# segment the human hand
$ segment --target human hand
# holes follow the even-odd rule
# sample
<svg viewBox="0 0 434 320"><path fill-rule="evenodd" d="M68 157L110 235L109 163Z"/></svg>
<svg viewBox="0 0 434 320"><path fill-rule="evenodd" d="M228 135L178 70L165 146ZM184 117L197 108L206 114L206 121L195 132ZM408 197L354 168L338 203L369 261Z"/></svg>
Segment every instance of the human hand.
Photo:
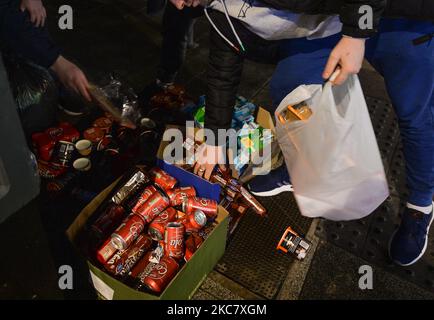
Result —
<svg viewBox="0 0 434 320"><path fill-rule="evenodd" d="M196 163L195 163L193 172L199 176L209 180L214 168L218 163L223 169L225 161L225 155L224 157L225 147L223 146L215 146L207 145L205 142L196 152L195 157Z"/></svg>
<svg viewBox="0 0 434 320"><path fill-rule="evenodd" d="M84 97L87 101L91 101L91 98L89 94L88 90L90 86L86 77L80 68L68 60L61 56L55 62L50 68L55 72L59 79L62 84L66 87L72 90L78 94Z"/></svg>
<svg viewBox="0 0 434 320"><path fill-rule="evenodd" d="M201 4L201 0L170 0L171 2L177 9L181 10L185 7L183 6L192 7L190 6L195 7Z"/></svg>
<svg viewBox="0 0 434 320"><path fill-rule="evenodd" d="M358 39L344 36L335 47L332 51L322 75L324 79L329 79L330 77L338 66L341 68L340 72L336 79L330 81L335 85L340 85L345 82L350 74L357 74L360 70L363 62L365 49L365 39Z"/></svg>
<svg viewBox="0 0 434 320"><path fill-rule="evenodd" d="M170 1L177 9L181 10L183 9L185 4L184 0L170 0Z"/></svg>
<svg viewBox="0 0 434 320"><path fill-rule="evenodd" d="M47 18L46 10L41 0L21 0L20 9L23 12L27 10L29 13L30 17L30 21L37 27L43 27L45 24L46 16Z"/></svg>

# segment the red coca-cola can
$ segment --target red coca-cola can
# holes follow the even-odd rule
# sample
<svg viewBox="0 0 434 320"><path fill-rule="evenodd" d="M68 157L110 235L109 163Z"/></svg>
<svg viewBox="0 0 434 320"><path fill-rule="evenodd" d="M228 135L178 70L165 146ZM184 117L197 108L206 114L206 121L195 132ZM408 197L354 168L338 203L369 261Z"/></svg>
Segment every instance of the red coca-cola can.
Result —
<svg viewBox="0 0 434 320"><path fill-rule="evenodd" d="M31 139L32 139L32 143L34 148L37 153L39 159L46 161L50 161L56 142L49 134L45 133L33 133Z"/></svg>
<svg viewBox="0 0 434 320"><path fill-rule="evenodd" d="M184 259L185 261L189 261L190 259L204 241L202 237L197 234L193 233L186 239L185 244L185 252Z"/></svg>
<svg viewBox="0 0 434 320"><path fill-rule="evenodd" d="M96 127L97 127L104 131L105 134L107 134L110 132L113 122L113 121L106 117L100 117L93 122L93 126Z"/></svg>
<svg viewBox="0 0 434 320"><path fill-rule="evenodd" d="M139 290L148 289L156 293L161 293L175 276L179 269L179 265L177 261L171 257L165 256L157 263L149 263L143 271L139 276L139 284L136 288Z"/></svg>
<svg viewBox="0 0 434 320"><path fill-rule="evenodd" d="M48 128L43 132L45 133L51 137L51 139L55 140L55 141L59 140L62 134L64 129L63 128L59 126L60 127L52 127Z"/></svg>
<svg viewBox="0 0 434 320"><path fill-rule="evenodd" d="M179 222L171 222L166 225L165 234L165 254L176 259L181 259L184 254L184 240L185 228L183 224Z"/></svg>
<svg viewBox="0 0 434 320"><path fill-rule="evenodd" d="M117 225L122 222L125 215L125 211L122 206L116 205L111 203L103 213L91 226L92 231L96 234L98 238L102 239L109 235Z"/></svg>
<svg viewBox="0 0 434 320"><path fill-rule="evenodd" d="M138 236L143 231L145 223L141 217L132 213L115 231L112 235L112 239L111 240L114 246L119 250L124 250L129 247Z"/></svg>
<svg viewBox="0 0 434 320"><path fill-rule="evenodd" d="M174 222L177 218L177 210L171 207L169 207L156 217L150 224L148 228L148 233L151 237L152 239L157 241L165 239L164 238L164 234L166 226L169 222Z"/></svg>
<svg viewBox="0 0 434 320"><path fill-rule="evenodd" d="M70 124L66 122L64 122L59 124L59 128L61 128L64 130L58 139L58 140L62 140L67 141L74 143L80 138L80 132L74 127Z"/></svg>
<svg viewBox="0 0 434 320"><path fill-rule="evenodd" d="M197 210L193 212L186 215L180 222L184 225L186 234L187 233L197 232L200 230L205 226L207 222L207 218L206 214L202 211L201 210Z"/></svg>
<svg viewBox="0 0 434 320"><path fill-rule="evenodd" d="M157 190L154 186L150 185L143 190L137 202L133 208L132 207L132 212L134 213L138 213L137 212L142 205L154 194Z"/></svg>
<svg viewBox="0 0 434 320"><path fill-rule="evenodd" d="M98 261L102 264L104 264L115 254L117 250L111 241L111 238L108 238L101 247L97 250L96 257Z"/></svg>
<svg viewBox="0 0 434 320"><path fill-rule="evenodd" d="M119 251L112 256L107 262L104 267L107 271L113 275L122 277L128 274L132 268L147 251L149 251L152 245L152 239L147 235L141 234L131 246L127 249L123 251Z"/></svg>
<svg viewBox="0 0 434 320"><path fill-rule="evenodd" d="M136 212L136 214L142 217L146 223L150 223L154 218L167 208L171 204L168 198L160 192L156 191L145 203L140 206Z"/></svg>
<svg viewBox="0 0 434 320"><path fill-rule="evenodd" d="M100 128L96 127L92 127L88 129L86 129L83 133L83 137L86 139L91 141L95 144L96 144L103 139L105 135L104 131Z"/></svg>
<svg viewBox="0 0 434 320"><path fill-rule="evenodd" d="M204 198L194 197L190 197L192 198L187 198L182 204L182 210L186 213L188 214L196 210L198 210L202 211L206 214L209 219L213 219L217 216L218 210L218 205L216 201L214 200Z"/></svg>
<svg viewBox="0 0 434 320"><path fill-rule="evenodd" d="M196 192L193 186L188 186L187 187L183 187L177 188L171 190L167 190L166 193L170 200L172 206L176 206L181 205L184 200L189 197L193 197L196 196Z"/></svg>
<svg viewBox="0 0 434 320"><path fill-rule="evenodd" d="M140 280L139 276L141 275L146 268L150 262L150 258L152 251L148 251L132 268L128 274L129 281L127 281L131 284L132 284L138 280Z"/></svg>
<svg viewBox="0 0 434 320"><path fill-rule="evenodd" d="M155 167L150 170L150 173L153 178L154 183L164 190L169 190L174 188L177 183L177 180L166 172L159 168Z"/></svg>

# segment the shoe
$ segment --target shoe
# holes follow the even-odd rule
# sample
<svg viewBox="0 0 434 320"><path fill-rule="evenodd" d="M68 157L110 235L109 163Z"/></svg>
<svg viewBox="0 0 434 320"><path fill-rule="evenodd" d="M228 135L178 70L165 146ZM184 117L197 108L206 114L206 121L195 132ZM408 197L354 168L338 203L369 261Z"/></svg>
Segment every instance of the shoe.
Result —
<svg viewBox="0 0 434 320"><path fill-rule="evenodd" d="M250 191L253 195L263 197L267 197L274 196L286 191L290 192L294 190L290 182L290 178L287 170L285 165L282 165L276 169L271 171L268 175L258 175L248 183L248 187Z"/></svg>
<svg viewBox="0 0 434 320"><path fill-rule="evenodd" d="M399 227L392 236L389 246L389 254L392 260L399 265L404 266L408 266L418 261L423 255L427 247L429 230L434 218L433 211L429 214L425 214L422 212L412 209L406 208Z"/></svg>

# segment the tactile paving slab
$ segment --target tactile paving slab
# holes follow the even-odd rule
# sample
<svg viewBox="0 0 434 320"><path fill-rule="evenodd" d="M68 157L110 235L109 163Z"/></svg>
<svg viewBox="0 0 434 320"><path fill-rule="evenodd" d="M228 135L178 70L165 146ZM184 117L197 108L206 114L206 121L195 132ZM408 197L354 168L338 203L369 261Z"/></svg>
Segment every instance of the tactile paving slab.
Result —
<svg viewBox="0 0 434 320"><path fill-rule="evenodd" d="M366 98L380 150L388 177L391 196L376 210L372 214L365 218L357 221L341 222L322 220L315 231L318 236L366 260L376 266L395 274L404 279L430 291L434 291L434 240L430 240L425 255L415 265L408 267L402 267L395 265L388 257L388 247L390 239L400 222L400 216L405 208L405 200L408 194L405 178L405 162L400 142L398 125L391 104L372 98ZM430 239L434 236L434 231L431 229Z"/></svg>
<svg viewBox="0 0 434 320"><path fill-rule="evenodd" d="M312 220L301 216L292 193L285 192L276 196L257 199L269 210L269 217L263 219L250 211L244 216L229 243L225 253L215 269L254 293L267 299L275 298L287 275L290 265L294 262L293 258L275 249L286 228L290 226L296 231L303 235L307 233Z"/></svg>
<svg viewBox="0 0 434 320"><path fill-rule="evenodd" d="M399 130L397 124L397 120L392 106L390 103L374 98L366 97L366 100L371 118L373 128L377 138L377 141L386 171L387 171L397 144L399 141Z"/></svg>

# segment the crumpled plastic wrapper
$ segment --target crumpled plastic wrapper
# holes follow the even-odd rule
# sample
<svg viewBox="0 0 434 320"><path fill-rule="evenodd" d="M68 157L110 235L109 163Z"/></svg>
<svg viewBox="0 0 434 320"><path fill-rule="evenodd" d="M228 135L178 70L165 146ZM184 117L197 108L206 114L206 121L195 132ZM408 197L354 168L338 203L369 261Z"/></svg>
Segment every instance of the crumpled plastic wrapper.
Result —
<svg viewBox="0 0 434 320"><path fill-rule="evenodd" d="M123 126L133 129L135 129L141 117L141 113L138 101L138 97L132 88L126 86L118 79L112 75L108 84L102 87L98 87L94 85L91 86L90 92L93 98L100 106L103 110L112 114L115 120Z"/></svg>
<svg viewBox="0 0 434 320"><path fill-rule="evenodd" d="M34 132L40 131L53 124L55 121L58 99L58 90L57 85L50 73L46 69L31 62L15 56L4 54L4 63L8 74L9 82L19 113L22 124L25 132L29 135Z"/></svg>

